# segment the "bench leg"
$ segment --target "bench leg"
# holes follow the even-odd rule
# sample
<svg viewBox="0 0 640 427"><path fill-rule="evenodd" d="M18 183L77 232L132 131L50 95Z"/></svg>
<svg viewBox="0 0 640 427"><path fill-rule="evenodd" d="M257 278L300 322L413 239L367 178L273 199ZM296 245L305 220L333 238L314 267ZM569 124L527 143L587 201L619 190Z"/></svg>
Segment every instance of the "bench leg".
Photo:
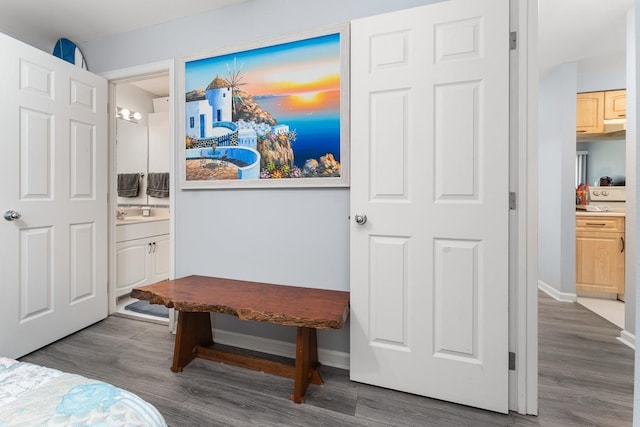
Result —
<svg viewBox="0 0 640 427"><path fill-rule="evenodd" d="M210 314L209 312L180 312L178 318L175 342L174 347L173 363L171 369L174 372L181 372L186 365L196 357L194 350L197 346L208 346L213 344Z"/></svg>
<svg viewBox="0 0 640 427"><path fill-rule="evenodd" d="M295 403L303 403L305 393L309 383L321 385L324 383L318 371L319 365L317 351L317 333L315 328L301 327L297 327L297 334L294 385L294 392L291 398Z"/></svg>

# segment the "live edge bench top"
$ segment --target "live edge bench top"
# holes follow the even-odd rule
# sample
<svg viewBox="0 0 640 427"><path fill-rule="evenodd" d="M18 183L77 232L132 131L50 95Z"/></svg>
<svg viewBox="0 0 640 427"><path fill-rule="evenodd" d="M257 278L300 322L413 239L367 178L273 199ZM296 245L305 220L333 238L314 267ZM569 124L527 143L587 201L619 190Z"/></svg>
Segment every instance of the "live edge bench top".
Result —
<svg viewBox="0 0 640 427"><path fill-rule="evenodd" d="M147 300L153 304L162 304L181 312L216 312L234 315L243 320L251 320L293 326L322 329L340 329L346 320L349 309L349 292L279 285L194 275L174 280L169 280L134 289L131 296L138 299Z"/></svg>

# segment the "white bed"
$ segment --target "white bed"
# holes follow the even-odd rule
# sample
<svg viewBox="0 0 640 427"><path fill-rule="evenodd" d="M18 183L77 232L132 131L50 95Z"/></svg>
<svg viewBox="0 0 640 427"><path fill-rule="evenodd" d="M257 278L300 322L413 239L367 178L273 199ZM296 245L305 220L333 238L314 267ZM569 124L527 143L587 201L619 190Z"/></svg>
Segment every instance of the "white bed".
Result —
<svg viewBox="0 0 640 427"><path fill-rule="evenodd" d="M104 382L94 380L81 376L11 359L0 357L0 427L11 426L60 426L83 425L126 426L141 426L166 427L166 423L157 409L134 394Z"/></svg>

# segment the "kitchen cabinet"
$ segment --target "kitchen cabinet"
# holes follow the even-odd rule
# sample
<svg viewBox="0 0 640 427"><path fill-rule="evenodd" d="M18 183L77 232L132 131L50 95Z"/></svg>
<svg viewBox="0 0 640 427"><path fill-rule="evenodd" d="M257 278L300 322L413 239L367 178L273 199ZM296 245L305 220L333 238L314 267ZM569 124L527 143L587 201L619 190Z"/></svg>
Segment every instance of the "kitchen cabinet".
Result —
<svg viewBox="0 0 640 427"><path fill-rule="evenodd" d="M604 92L590 92L586 93L577 93L576 114L576 133L602 133L604 130Z"/></svg>
<svg viewBox="0 0 640 427"><path fill-rule="evenodd" d="M618 90L614 91L604 91L604 118L605 120L626 118L626 90Z"/></svg>
<svg viewBox="0 0 640 427"><path fill-rule="evenodd" d="M589 293L605 293L623 295L624 291L625 250L624 217L601 216L596 215L592 216L580 216L576 218L576 291L578 295Z"/></svg>
<svg viewBox="0 0 640 427"><path fill-rule="evenodd" d="M587 92L577 94L576 109L576 132L579 134L600 134L605 132L605 120L622 119L626 118L626 90L615 90L611 91Z"/></svg>
<svg viewBox="0 0 640 427"><path fill-rule="evenodd" d="M118 225L116 231L116 293L118 297L129 293L132 288L157 282L169 278L169 231L168 220L146 223Z"/></svg>

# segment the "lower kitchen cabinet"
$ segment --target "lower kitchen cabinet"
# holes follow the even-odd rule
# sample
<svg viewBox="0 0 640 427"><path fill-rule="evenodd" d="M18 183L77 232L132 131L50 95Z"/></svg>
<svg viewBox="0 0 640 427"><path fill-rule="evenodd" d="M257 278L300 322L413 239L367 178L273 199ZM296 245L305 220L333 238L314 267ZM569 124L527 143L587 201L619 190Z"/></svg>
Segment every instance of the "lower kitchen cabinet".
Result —
<svg viewBox="0 0 640 427"><path fill-rule="evenodd" d="M584 216L579 216L576 220L576 290L578 294L587 292L596 293L624 294L625 258L624 252L625 248L624 217Z"/></svg>

